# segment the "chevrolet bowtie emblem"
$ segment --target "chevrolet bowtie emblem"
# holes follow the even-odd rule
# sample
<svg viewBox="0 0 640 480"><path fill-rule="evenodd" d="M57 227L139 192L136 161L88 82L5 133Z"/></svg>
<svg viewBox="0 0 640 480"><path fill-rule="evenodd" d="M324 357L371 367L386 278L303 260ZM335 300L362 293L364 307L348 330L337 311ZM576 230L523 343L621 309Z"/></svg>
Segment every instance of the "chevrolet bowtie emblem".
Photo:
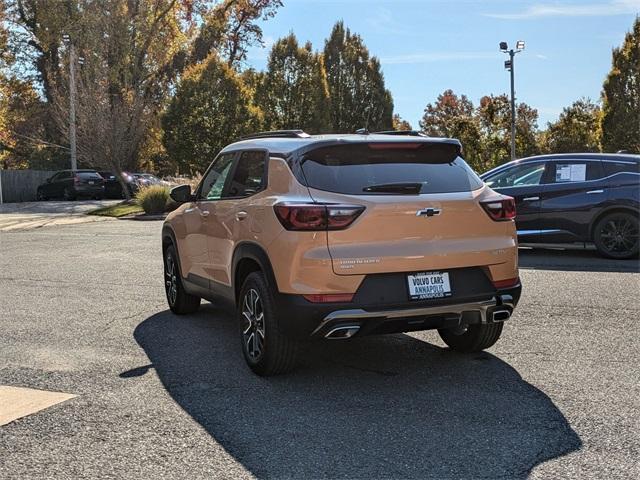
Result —
<svg viewBox="0 0 640 480"><path fill-rule="evenodd" d="M416 216L420 217L421 216L431 217L433 216L440 215L441 213L441 209L433 208L425 208L427 209L419 210L416 212Z"/></svg>

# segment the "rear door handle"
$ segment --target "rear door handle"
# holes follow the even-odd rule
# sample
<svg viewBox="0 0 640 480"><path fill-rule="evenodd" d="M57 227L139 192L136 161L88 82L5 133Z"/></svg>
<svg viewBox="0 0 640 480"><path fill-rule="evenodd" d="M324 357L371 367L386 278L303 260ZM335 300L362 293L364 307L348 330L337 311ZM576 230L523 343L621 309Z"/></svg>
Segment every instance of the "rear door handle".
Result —
<svg viewBox="0 0 640 480"><path fill-rule="evenodd" d="M599 194L604 193L604 190L600 189L598 190L593 190L585 192L588 194Z"/></svg>
<svg viewBox="0 0 640 480"><path fill-rule="evenodd" d="M248 213L245 211L240 211L236 213L236 218L241 221L248 217Z"/></svg>
<svg viewBox="0 0 640 480"><path fill-rule="evenodd" d="M529 197L523 198L523 201L535 201L540 200L540 197L536 196L532 197Z"/></svg>

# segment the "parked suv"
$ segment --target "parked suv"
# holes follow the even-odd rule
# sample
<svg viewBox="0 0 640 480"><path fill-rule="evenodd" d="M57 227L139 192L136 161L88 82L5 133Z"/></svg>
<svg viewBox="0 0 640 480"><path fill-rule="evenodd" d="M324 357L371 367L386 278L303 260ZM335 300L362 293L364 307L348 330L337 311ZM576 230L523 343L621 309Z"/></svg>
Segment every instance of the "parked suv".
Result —
<svg viewBox="0 0 640 480"><path fill-rule="evenodd" d="M250 368L260 376L285 372L294 367L301 340L316 339L344 340L365 335L436 329L450 348L465 352L478 351L494 345L520 297L513 199L499 194L487 187L462 159L460 142L452 139L374 134L310 136L298 130L259 134L226 147L211 164L194 194L186 184L173 188L170 196L182 205L167 216L162 231L166 293L170 309L178 315L197 311L202 298L234 309L239 325L243 354Z"/></svg>
<svg viewBox="0 0 640 480"><path fill-rule="evenodd" d="M518 214L516 219L517 233L521 243L530 246L565 246L569 245L587 247L594 245L602 256L621 259L638 257L639 248L640 188L640 155L614 154L575 153L537 156L517 160L500 166L482 175L482 179L492 188L500 193L514 197Z"/></svg>
<svg viewBox="0 0 640 480"><path fill-rule="evenodd" d="M44 184L38 186L36 194L38 200L47 200L53 198L61 198L67 200L74 200L79 197L85 197L101 199L105 196L104 178L95 170L65 170L55 173L52 177L48 178Z"/></svg>

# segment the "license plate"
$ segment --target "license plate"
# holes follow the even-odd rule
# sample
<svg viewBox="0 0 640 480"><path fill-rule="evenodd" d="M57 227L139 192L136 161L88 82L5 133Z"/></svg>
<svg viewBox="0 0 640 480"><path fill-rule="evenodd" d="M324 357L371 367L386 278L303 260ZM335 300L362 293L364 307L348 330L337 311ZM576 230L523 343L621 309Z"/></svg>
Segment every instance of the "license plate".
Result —
<svg viewBox="0 0 640 480"><path fill-rule="evenodd" d="M448 272L422 272L408 275L407 277L409 289L409 295L411 300L420 300L436 298L442 298L451 296L451 289Z"/></svg>
<svg viewBox="0 0 640 480"><path fill-rule="evenodd" d="M90 185L94 185L95 182L93 181L89 181L88 184Z"/></svg>

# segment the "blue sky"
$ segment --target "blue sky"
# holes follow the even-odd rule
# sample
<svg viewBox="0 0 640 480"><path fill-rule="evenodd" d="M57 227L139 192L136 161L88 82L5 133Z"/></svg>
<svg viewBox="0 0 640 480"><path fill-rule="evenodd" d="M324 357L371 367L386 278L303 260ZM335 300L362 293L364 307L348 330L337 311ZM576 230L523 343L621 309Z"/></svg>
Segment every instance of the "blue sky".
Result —
<svg viewBox="0 0 640 480"><path fill-rule="evenodd" d="M548 1L482 0L285 0L276 17L262 24L267 47L275 40L293 31L301 43L310 39L315 49L322 49L334 23L341 18L349 28L362 36L371 53L381 59L387 86L393 94L396 112L417 128L426 103L434 101L439 93L449 88L468 95L475 105L484 94L509 92L509 75L502 65L507 56L498 51L498 42L506 41L513 46L518 39L526 41L526 50L516 56L516 98L539 110L539 127L545 127L547 122L555 120L563 108L582 96L598 100L603 81L610 68L612 48L620 44L640 10L640 0ZM248 63L259 69L265 68L268 49L255 48L250 51Z"/></svg>

